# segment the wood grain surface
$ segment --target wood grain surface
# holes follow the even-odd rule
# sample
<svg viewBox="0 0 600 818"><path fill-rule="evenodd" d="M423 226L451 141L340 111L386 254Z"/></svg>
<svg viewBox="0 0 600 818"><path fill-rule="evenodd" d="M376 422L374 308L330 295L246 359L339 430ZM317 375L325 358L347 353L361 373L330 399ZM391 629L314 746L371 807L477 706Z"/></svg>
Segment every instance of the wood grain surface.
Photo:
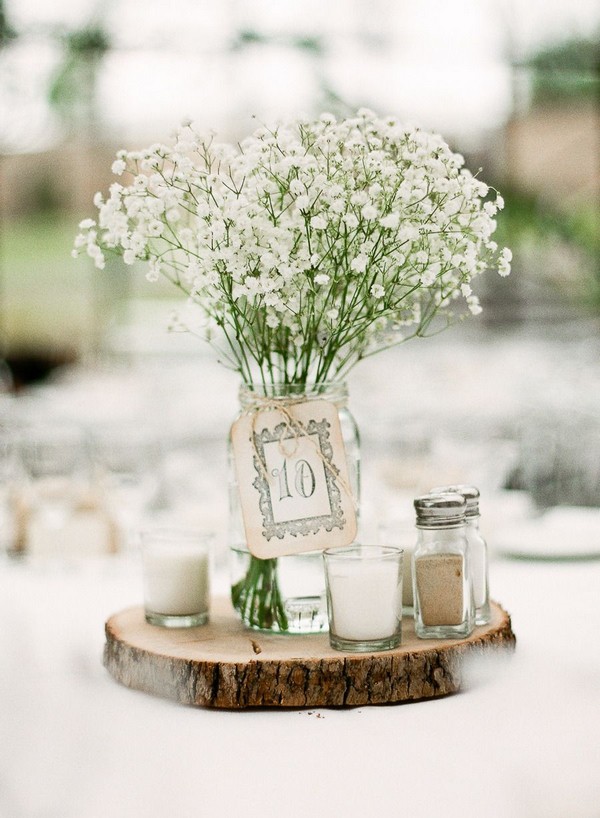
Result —
<svg viewBox="0 0 600 818"><path fill-rule="evenodd" d="M510 617L498 603L492 603L492 619L489 625L477 627L469 637L461 640L422 640L415 636L412 618L403 618L403 644L394 650L363 654L340 652L330 647L327 633L289 636L250 630L242 625L226 598L218 598L212 602L210 623L199 627L186 629L169 629L146 624L142 607L129 608L114 615L106 622L105 666L113 677L125 686L190 705L235 709L251 707L322 707L398 703L442 696L461 690L464 658L497 649L514 649L515 643Z"/></svg>

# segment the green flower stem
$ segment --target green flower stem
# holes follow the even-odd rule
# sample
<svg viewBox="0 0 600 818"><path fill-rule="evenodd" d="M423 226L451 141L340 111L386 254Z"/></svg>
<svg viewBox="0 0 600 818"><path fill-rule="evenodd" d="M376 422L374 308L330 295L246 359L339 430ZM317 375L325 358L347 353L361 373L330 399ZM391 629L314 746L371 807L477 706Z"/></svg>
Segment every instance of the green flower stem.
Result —
<svg viewBox="0 0 600 818"><path fill-rule="evenodd" d="M231 596L234 607L240 614L244 623L250 627L268 630L288 631L288 622L278 585L277 576L277 559L269 559L263 560L250 555L250 560L247 572L243 578L232 587Z"/></svg>

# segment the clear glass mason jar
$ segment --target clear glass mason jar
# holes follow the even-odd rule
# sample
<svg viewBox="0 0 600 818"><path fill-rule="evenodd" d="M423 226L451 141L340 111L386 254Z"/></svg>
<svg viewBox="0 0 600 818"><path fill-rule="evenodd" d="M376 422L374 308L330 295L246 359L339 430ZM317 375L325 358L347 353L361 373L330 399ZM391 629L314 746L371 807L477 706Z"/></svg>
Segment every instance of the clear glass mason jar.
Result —
<svg viewBox="0 0 600 818"><path fill-rule="evenodd" d="M328 622L322 550L264 560L253 557L247 547L230 435L228 448L229 478L229 513L228 538L230 551L231 595L234 606L246 626L256 629L296 634L320 632L328 630ZM328 382L313 384L242 384L239 391L240 415L266 400L286 401L291 399L324 400L336 405L346 453L350 486L358 512L360 497L360 442L356 423L348 408L348 391L345 382Z"/></svg>
<svg viewBox="0 0 600 818"><path fill-rule="evenodd" d="M424 495L414 501L417 518L418 537L413 559L413 585L415 632L419 638L459 638L468 636L474 628L474 605L466 527L466 500L462 495L454 493Z"/></svg>

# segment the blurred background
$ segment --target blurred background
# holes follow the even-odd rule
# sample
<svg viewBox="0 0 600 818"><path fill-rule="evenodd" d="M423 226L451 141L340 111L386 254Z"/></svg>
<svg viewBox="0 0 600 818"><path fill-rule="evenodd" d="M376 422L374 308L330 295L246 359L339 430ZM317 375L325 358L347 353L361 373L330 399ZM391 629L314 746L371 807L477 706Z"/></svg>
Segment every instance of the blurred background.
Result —
<svg viewBox="0 0 600 818"><path fill-rule="evenodd" d="M496 237L514 250L513 274L504 280L490 271L479 283L484 314L433 339L415 341L374 358L350 376L351 404L363 437L365 530L407 518L413 493L450 481L479 483L492 547L512 556L565 556L600 550L600 8L595 0L353 0L318 2L180 0L175 6L156 0L0 0L0 397L3 545L12 550L119 549L147 517L162 515L213 527L225 540L226 500L225 438L236 409L237 382L196 339L167 332L174 295L166 284L148 284L142 272L112 261L102 273L69 255L79 220L94 215L93 193L109 188L114 152L165 140L186 117L233 142L248 133L259 119L329 110L341 117L363 106L439 132L506 200ZM549 523L526 534L528 522L542 515Z"/></svg>

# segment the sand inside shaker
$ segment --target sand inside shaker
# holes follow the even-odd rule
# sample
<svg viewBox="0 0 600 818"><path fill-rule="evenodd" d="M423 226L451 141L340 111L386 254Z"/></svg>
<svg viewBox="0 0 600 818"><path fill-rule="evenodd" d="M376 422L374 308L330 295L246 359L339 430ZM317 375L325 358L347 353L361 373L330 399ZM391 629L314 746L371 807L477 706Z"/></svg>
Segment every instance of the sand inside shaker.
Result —
<svg viewBox="0 0 600 818"><path fill-rule="evenodd" d="M427 626L460 625L464 617L463 592L463 557L459 554L431 554L418 557L415 561L415 568L417 591L419 599L422 623Z"/></svg>

